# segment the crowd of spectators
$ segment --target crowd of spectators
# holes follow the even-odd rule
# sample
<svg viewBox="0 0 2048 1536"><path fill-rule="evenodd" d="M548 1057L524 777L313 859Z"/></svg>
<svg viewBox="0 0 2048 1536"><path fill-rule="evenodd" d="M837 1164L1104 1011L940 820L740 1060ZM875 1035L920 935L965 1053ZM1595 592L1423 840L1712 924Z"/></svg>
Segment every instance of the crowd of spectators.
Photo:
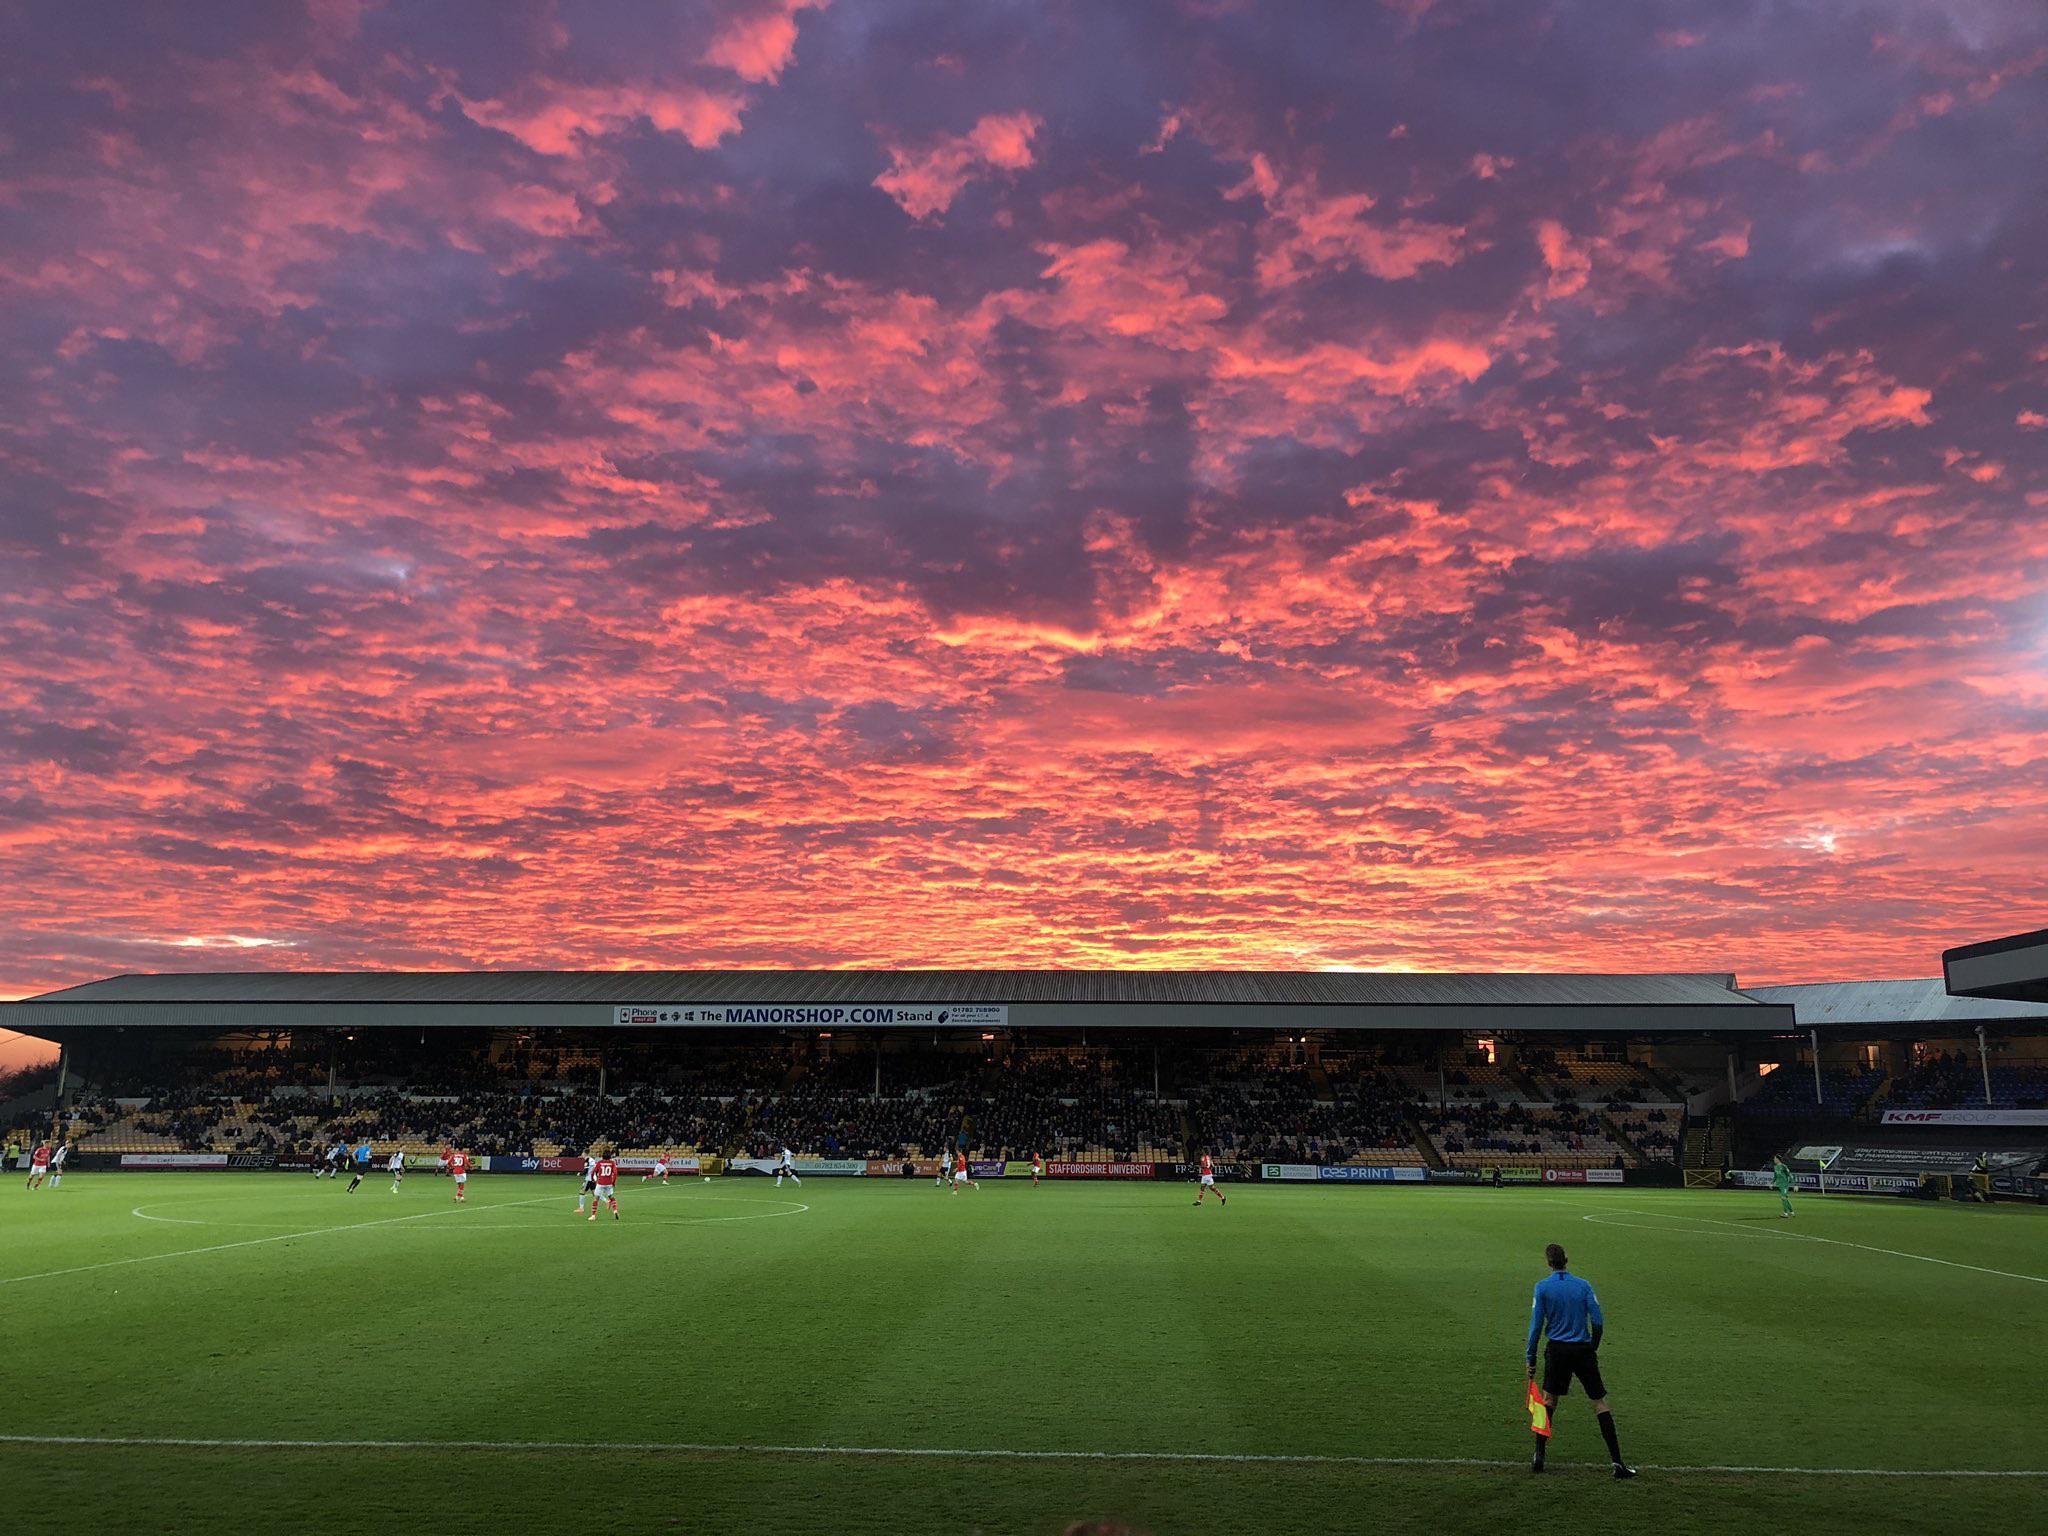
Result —
<svg viewBox="0 0 2048 1536"><path fill-rule="evenodd" d="M1613 1104L1608 1107L1609 1118L1623 1131L1647 1164L1675 1165L1678 1161L1682 1126L1678 1112L1657 1107L1643 1108L1625 1104Z"/></svg>
<svg viewBox="0 0 2048 1536"><path fill-rule="evenodd" d="M1223 1160L1334 1163L1505 1155L1604 1158L1622 1151L1652 1164L1677 1162L1685 1114L1675 1102L1656 1103L1652 1076L1619 1056L1523 1048L1509 1068L1474 1050L1440 1058L1412 1047L1279 1039L1217 1048L1149 1044L1029 1046L1013 1041L889 1047L791 1035L760 1041L708 1043L658 1033L497 1037L455 1030L418 1036L387 1030L185 1050L156 1040L131 1057L97 1063L69 1103L71 1136L129 1148L302 1153L343 1142L461 1144L481 1155L580 1150L594 1144L763 1156L787 1146L805 1156L869 1159L929 1157L965 1138L985 1156L1179 1158L1206 1150ZM1769 1074L1739 1113L1765 1121L1854 1114L1870 1105L1885 1074L1873 1066L1824 1066L1818 1110L1810 1067L1789 1065ZM1983 1103L1984 1069L1963 1050L1931 1050L1892 1078L1880 1103L1908 1108ZM1992 1103L2024 1108L2048 1105L2048 1073L2029 1061L1993 1061ZM48 1088L48 1067L11 1081L19 1093ZM26 1133L35 1120L18 1114L11 1128ZM1553 1094L1545 1104L1516 1081Z"/></svg>
<svg viewBox="0 0 2048 1536"><path fill-rule="evenodd" d="M1322 1063L1274 1061L1241 1064L1239 1075L1188 1089L1186 1099L1191 1141L1226 1159L1257 1162L1342 1163L1379 1153L1385 1161L1419 1162L1419 1148L1410 1119L1412 1092L1393 1072L1361 1068L1353 1058Z"/></svg>
<svg viewBox="0 0 2048 1536"><path fill-rule="evenodd" d="M1926 1054L1909 1068L1894 1077L1890 1097L1893 1103L1911 1107L1958 1104L1975 1097L1981 1103L1981 1074L1961 1051L1934 1051Z"/></svg>
<svg viewBox="0 0 2048 1536"><path fill-rule="evenodd" d="M1445 1154L1487 1153L1532 1156L1567 1154L1611 1158L1620 1151L1596 1114L1569 1100L1550 1105L1510 1103L1461 1103L1442 1110L1423 1109L1418 1117Z"/></svg>
<svg viewBox="0 0 2048 1536"><path fill-rule="evenodd" d="M335 1142L463 1146L477 1155L548 1154L602 1145L760 1156L787 1146L802 1155L860 1159L930 1157L961 1139L986 1156L1181 1158L1205 1149L1224 1161L1422 1162L1435 1153L1611 1150L1600 1117L1633 1110L1617 1100L1596 1111L1569 1100L1547 1105L1423 1092L1416 1064L1353 1048L1322 1053L1284 1042L1215 1049L989 1045L873 1050L797 1038L678 1051L673 1042L612 1042L603 1049L502 1039L400 1040L383 1031L330 1056L310 1050L200 1051L111 1069L71 1106L76 1137L201 1150L316 1154ZM1629 1119L1628 1133L1651 1158L1676 1141L1676 1112ZM1500 1075L1476 1056L1445 1076ZM149 1068L178 1076L151 1082Z"/></svg>

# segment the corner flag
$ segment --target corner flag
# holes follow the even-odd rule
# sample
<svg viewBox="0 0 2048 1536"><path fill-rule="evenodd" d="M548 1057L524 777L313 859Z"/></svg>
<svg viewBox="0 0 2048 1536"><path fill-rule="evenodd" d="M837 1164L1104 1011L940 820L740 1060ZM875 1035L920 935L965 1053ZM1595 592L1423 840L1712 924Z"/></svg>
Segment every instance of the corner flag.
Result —
<svg viewBox="0 0 2048 1536"><path fill-rule="evenodd" d="M1537 1383L1531 1380L1528 1384L1527 1409L1530 1415L1532 1433L1547 1439L1551 1434L1549 1410L1544 1401L1542 1392Z"/></svg>

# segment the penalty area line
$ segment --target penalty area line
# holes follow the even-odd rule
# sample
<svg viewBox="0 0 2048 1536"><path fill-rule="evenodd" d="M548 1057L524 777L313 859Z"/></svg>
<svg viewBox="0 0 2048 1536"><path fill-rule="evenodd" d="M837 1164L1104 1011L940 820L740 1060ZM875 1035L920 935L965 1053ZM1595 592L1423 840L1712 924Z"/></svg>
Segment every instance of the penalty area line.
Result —
<svg viewBox="0 0 2048 1536"><path fill-rule="evenodd" d="M556 1441L234 1438L0 1434L0 1444L50 1447L281 1451L491 1452L516 1454L542 1452L656 1454L983 1461L1290 1465L1367 1468L1440 1468L1525 1469L1526 1461L1467 1457L1416 1457L1297 1453L1260 1453L794 1445L644 1441ZM1751 1465L1643 1465L1641 1470L1669 1474L1924 1479L2048 1479L2048 1469L1933 1469Z"/></svg>

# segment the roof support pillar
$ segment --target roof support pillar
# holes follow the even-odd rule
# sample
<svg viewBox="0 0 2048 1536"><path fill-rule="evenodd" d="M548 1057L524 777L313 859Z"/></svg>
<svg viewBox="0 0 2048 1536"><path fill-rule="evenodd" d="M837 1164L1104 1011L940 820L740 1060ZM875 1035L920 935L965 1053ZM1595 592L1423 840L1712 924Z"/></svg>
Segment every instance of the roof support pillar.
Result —
<svg viewBox="0 0 2048 1536"><path fill-rule="evenodd" d="M53 1136L61 1140L63 1135L62 1126L65 1094L67 1089L70 1054L67 1042L60 1042L60 1049L55 1097L53 1103Z"/></svg>

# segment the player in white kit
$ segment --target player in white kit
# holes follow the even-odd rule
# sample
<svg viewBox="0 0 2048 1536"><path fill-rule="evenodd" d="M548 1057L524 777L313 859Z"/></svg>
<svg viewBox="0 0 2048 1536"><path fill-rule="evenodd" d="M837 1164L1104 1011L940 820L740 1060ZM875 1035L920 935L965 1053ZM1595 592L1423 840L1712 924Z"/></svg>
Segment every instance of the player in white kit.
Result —
<svg viewBox="0 0 2048 1536"><path fill-rule="evenodd" d="M801 1181L795 1170L791 1150L785 1147L781 1149L780 1156L776 1169L776 1187L780 1187L785 1174L800 1187Z"/></svg>
<svg viewBox="0 0 2048 1536"><path fill-rule="evenodd" d="M53 1190L61 1184L65 1163L70 1149L69 1144L60 1142L55 1148L52 1154L50 1169L49 1187Z"/></svg>
<svg viewBox="0 0 2048 1536"><path fill-rule="evenodd" d="M595 1188L594 1172L597 1164L597 1159L594 1152L585 1154L583 1175L576 1204L576 1211L579 1215L584 1212L586 1200L590 1198Z"/></svg>
<svg viewBox="0 0 2048 1536"><path fill-rule="evenodd" d="M405 1167L405 1159L402 1151L394 1150L388 1159L387 1170L392 1176L391 1192L396 1195L399 1191Z"/></svg>

